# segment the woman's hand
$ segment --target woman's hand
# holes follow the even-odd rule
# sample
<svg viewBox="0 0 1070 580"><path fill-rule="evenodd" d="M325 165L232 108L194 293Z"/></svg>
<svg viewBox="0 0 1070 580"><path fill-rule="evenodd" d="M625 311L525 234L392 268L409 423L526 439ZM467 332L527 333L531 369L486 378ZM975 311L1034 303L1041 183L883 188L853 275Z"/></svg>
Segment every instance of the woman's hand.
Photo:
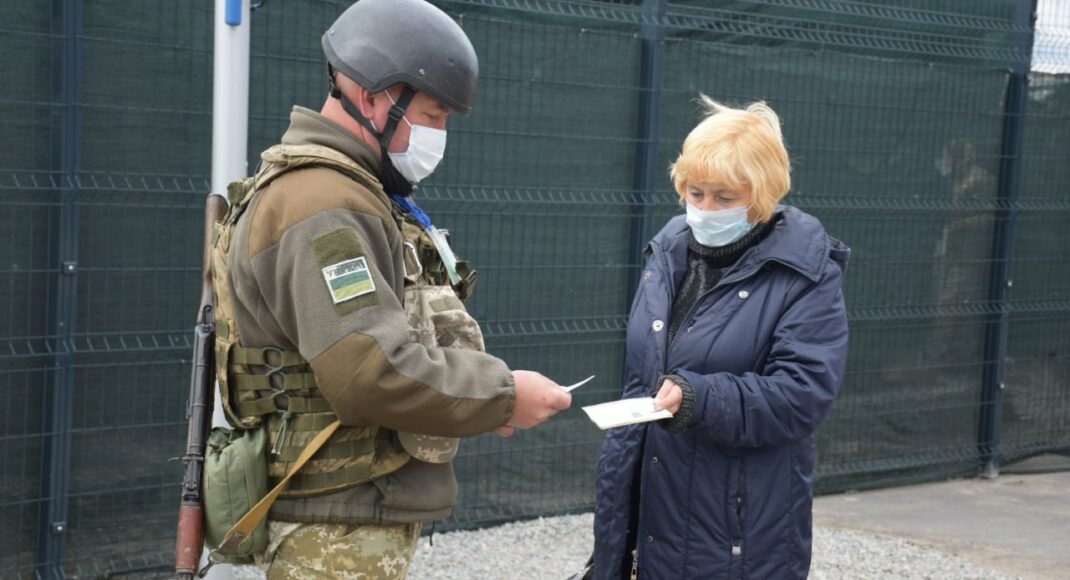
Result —
<svg viewBox="0 0 1070 580"><path fill-rule="evenodd" d="M679 410L683 395L682 390L677 384L670 379L666 378L663 382L657 394L654 402L656 410L667 410L674 414Z"/></svg>

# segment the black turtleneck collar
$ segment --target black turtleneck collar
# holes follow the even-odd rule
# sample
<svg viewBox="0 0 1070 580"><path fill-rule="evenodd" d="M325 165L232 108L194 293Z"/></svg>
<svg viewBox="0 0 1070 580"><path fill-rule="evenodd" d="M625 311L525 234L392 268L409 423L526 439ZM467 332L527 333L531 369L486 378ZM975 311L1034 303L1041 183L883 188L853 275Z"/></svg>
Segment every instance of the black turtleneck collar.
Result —
<svg viewBox="0 0 1070 580"><path fill-rule="evenodd" d="M693 231L688 231L688 245L689 253L708 261L715 267L724 267L732 264L739 259L746 250L761 240L772 228L776 219L775 215L774 218L757 224L741 238L727 245L718 247L703 246L695 237Z"/></svg>

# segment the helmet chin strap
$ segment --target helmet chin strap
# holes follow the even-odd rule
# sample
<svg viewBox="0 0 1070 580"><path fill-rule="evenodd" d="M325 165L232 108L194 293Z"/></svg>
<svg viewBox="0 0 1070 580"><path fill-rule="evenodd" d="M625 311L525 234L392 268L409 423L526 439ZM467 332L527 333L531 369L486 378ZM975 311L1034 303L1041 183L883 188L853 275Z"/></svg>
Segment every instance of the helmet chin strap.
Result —
<svg viewBox="0 0 1070 580"><path fill-rule="evenodd" d="M407 85L403 85L403 90L397 101L393 103L388 113L388 118L382 132L377 131L372 122L362 114L359 110L338 87L334 80L334 71L332 66L328 63L328 73L330 89L330 96L339 100L344 111L355 121L377 138L381 150L380 169L380 180L387 193L408 196L413 192L413 185L395 168L388 155L388 145L414 96L416 92Z"/></svg>

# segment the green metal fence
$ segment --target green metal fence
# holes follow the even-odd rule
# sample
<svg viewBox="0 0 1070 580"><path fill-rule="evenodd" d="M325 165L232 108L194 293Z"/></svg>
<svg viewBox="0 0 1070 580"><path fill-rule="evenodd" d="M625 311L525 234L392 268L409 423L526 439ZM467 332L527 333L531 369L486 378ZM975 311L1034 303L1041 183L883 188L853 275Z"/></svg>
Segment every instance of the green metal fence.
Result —
<svg viewBox="0 0 1070 580"><path fill-rule="evenodd" d="M565 383L597 373L597 380L576 392L573 409L535 430L504 440L491 435L466 441L456 462L463 495L448 526L465 527L592 508L595 461L602 437L577 408L618 395L624 325L643 244L678 209L665 170L699 115L698 92L734 104L766 99L782 116L796 184L787 201L813 213L854 251L845 286L852 334L847 378L831 415L818 433L818 489L825 492L961 476L1040 453L1070 453L1070 193L1070 76L1029 70L1033 33L1031 2L980 0L948 6L935 1L726 0L722 1L442 0L473 40L481 59L481 88L473 115L451 120L447 159L418 199L481 273L471 308L484 327L489 350L518 368L535 368ZM202 208L210 171L212 10L210 2L1 1L0 60L8 74L0 89L0 289L0 387L0 578L91 577L164 571L171 564L181 469L169 459L182 453L190 333L198 294ZM269 1L251 17L250 163L285 130L291 104L319 108L327 92L318 37L348 1Z"/></svg>

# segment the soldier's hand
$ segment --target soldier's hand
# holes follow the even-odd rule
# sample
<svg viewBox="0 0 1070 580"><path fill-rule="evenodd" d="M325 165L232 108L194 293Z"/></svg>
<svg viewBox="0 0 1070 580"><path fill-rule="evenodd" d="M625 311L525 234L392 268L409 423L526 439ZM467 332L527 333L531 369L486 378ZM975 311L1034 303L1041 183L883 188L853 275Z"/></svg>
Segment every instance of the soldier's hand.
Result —
<svg viewBox="0 0 1070 580"><path fill-rule="evenodd" d="M513 371L516 390L516 400L513 415L507 425L523 429L531 428L545 421L558 412L570 407L572 398L570 394L562 389L558 384L537 372L529 371Z"/></svg>

